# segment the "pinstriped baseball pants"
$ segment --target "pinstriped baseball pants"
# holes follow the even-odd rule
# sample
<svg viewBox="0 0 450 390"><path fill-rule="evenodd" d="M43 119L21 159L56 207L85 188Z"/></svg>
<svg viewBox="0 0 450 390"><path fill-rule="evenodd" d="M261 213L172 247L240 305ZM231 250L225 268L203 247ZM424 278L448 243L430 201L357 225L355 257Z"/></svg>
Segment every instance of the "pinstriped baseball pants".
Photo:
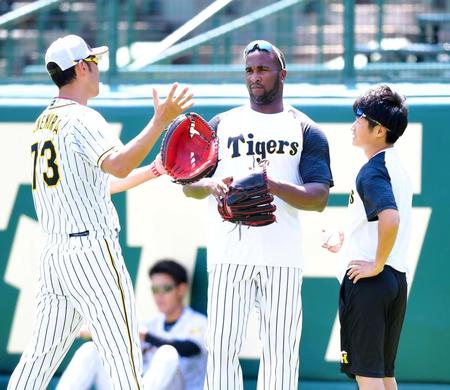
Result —
<svg viewBox="0 0 450 390"><path fill-rule="evenodd" d="M135 308L134 294L130 277L124 263L119 243L115 233L106 236L92 232L87 237L71 237L60 235L50 235L41 256L38 297L37 295L37 313L31 341L22 356L10 379L7 389L45 389L54 373L64 357L77 334L84 319L91 334L104 366L109 374L115 389L142 389L142 361Z"/></svg>
<svg viewBox="0 0 450 390"><path fill-rule="evenodd" d="M208 337L207 341L208 355L207 377L205 383L205 390L243 390L243 379L238 357L245 339L249 315L252 308L256 307L259 317L260 325L259 334L262 345L262 353L258 376L257 390L298 390L299 353L302 319L301 288L302 274L300 269L291 267L256 266L227 264L216 264L209 270L208 305Z"/></svg>

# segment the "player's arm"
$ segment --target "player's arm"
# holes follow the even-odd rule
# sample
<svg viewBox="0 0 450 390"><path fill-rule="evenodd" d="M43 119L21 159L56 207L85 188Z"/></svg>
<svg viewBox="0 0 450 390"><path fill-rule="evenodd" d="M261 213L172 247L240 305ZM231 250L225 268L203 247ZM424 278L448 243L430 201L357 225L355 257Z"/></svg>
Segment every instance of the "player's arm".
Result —
<svg viewBox="0 0 450 390"><path fill-rule="evenodd" d="M195 356L201 353L200 347L194 342L188 339L184 340L169 340L165 339L155 336L148 332L144 335L144 341L156 347L159 347L163 345L170 345L174 347L177 351L180 356L185 357L190 357Z"/></svg>
<svg viewBox="0 0 450 390"><path fill-rule="evenodd" d="M295 208L310 211L323 211L328 202L329 190L333 183L330 166L330 162L328 142L324 133L314 123L302 123L303 133L303 145L299 168L299 173L303 183L299 185L280 181L273 177L268 176L269 191Z"/></svg>
<svg viewBox="0 0 450 390"><path fill-rule="evenodd" d="M155 144L164 128L179 115L193 105L192 95L187 87L182 90L177 97L175 96L178 84L174 83L166 99L162 101L159 99L157 91L153 88L153 98L155 114L146 126L138 135L125 145L105 158L101 166L103 171L120 178L124 178L129 175L132 170L139 166Z"/></svg>
<svg viewBox="0 0 450 390"><path fill-rule="evenodd" d="M390 254L395 243L399 227L400 222L400 218L398 210L394 209L388 209L381 211L378 215L378 242L375 263L378 270L382 271L387 259Z"/></svg>
<svg viewBox="0 0 450 390"><path fill-rule="evenodd" d="M378 161L372 160L372 164L364 166L358 175L359 179L356 184L358 193L364 205L365 210L368 222L372 222L378 220L378 228L377 235L378 240L375 260L370 262L356 259L352 260L349 264L350 269L347 274L353 283L357 283L359 279L378 275L382 271L390 253L395 243L400 222L398 210L389 175L384 164L379 163Z"/></svg>
<svg viewBox="0 0 450 390"><path fill-rule="evenodd" d="M370 262L359 260L353 260L349 263L350 269L347 274L354 283L358 282L359 279L375 276L382 272L385 264L390 254L395 243L400 222L399 212L395 209L385 209L378 214L378 242L375 262Z"/></svg>
<svg viewBox="0 0 450 390"><path fill-rule="evenodd" d="M223 198L228 190L228 187L222 180L213 178L204 178L197 182L192 184L183 186L183 192L187 197L191 197L197 199L203 199L212 194L217 200Z"/></svg>
<svg viewBox="0 0 450 390"><path fill-rule="evenodd" d="M285 182L282 182L269 177L268 179L269 189L270 193L278 197L297 209L312 211L323 211L328 202L329 190L329 185L322 183L308 183L301 185L297 185Z"/></svg>
<svg viewBox="0 0 450 390"><path fill-rule="evenodd" d="M123 178L112 177L110 184L110 193L113 194L125 191L135 187L147 181L157 177L151 170L149 165L134 169L127 177Z"/></svg>
<svg viewBox="0 0 450 390"><path fill-rule="evenodd" d="M162 163L160 155L158 154L155 160L151 164L141 167L134 169L127 177L123 178L119 178L112 176L110 183L110 193L113 194L125 191L135 187L147 181L158 177L166 173Z"/></svg>

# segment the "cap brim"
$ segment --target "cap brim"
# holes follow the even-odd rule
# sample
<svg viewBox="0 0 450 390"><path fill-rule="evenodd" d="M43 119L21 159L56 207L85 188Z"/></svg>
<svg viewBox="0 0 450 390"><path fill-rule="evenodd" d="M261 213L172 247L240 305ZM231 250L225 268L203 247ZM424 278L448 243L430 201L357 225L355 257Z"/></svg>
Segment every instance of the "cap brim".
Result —
<svg viewBox="0 0 450 390"><path fill-rule="evenodd" d="M109 50L108 46L102 46L93 48L90 49L91 55L95 55L100 56L106 54Z"/></svg>

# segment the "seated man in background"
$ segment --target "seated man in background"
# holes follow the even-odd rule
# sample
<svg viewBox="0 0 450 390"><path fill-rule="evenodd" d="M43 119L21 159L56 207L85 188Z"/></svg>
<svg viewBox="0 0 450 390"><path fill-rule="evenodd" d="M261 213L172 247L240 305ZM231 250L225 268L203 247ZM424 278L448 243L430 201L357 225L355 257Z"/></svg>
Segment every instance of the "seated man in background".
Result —
<svg viewBox="0 0 450 390"><path fill-rule="evenodd" d="M207 321L204 315L184 306L183 301L188 290L187 273L184 267L172 260L160 260L149 269L151 287L157 307L160 313L147 322L140 332L142 344L144 365L144 373L143 378L145 390L202 390L206 371L206 351L204 343ZM112 388L108 375L101 364L99 355L93 342L86 342L77 351L64 372L57 386L57 390L80 390L89 389L94 385L97 390L108 390Z"/></svg>

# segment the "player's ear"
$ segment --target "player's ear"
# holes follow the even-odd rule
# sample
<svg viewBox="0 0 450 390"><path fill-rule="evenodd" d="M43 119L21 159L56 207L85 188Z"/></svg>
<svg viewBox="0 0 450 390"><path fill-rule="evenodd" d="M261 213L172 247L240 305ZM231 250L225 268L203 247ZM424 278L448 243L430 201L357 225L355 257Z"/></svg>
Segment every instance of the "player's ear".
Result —
<svg viewBox="0 0 450 390"><path fill-rule="evenodd" d="M284 82L286 78L287 74L287 70L286 69L282 69L280 72L280 78L282 82Z"/></svg>
<svg viewBox="0 0 450 390"><path fill-rule="evenodd" d="M180 283L177 287L179 294L184 297L186 295L188 288L187 283Z"/></svg>
<svg viewBox="0 0 450 390"><path fill-rule="evenodd" d="M83 61L79 61L75 66L75 72L77 76L79 75L83 75L89 72L90 68L89 69L89 64Z"/></svg>
<svg viewBox="0 0 450 390"><path fill-rule="evenodd" d="M77 63L74 67L75 73L77 77L81 75L83 72L83 61L81 61Z"/></svg>
<svg viewBox="0 0 450 390"><path fill-rule="evenodd" d="M376 128L377 135L380 137L385 138L386 136L387 131L385 127L380 125L377 125Z"/></svg>

